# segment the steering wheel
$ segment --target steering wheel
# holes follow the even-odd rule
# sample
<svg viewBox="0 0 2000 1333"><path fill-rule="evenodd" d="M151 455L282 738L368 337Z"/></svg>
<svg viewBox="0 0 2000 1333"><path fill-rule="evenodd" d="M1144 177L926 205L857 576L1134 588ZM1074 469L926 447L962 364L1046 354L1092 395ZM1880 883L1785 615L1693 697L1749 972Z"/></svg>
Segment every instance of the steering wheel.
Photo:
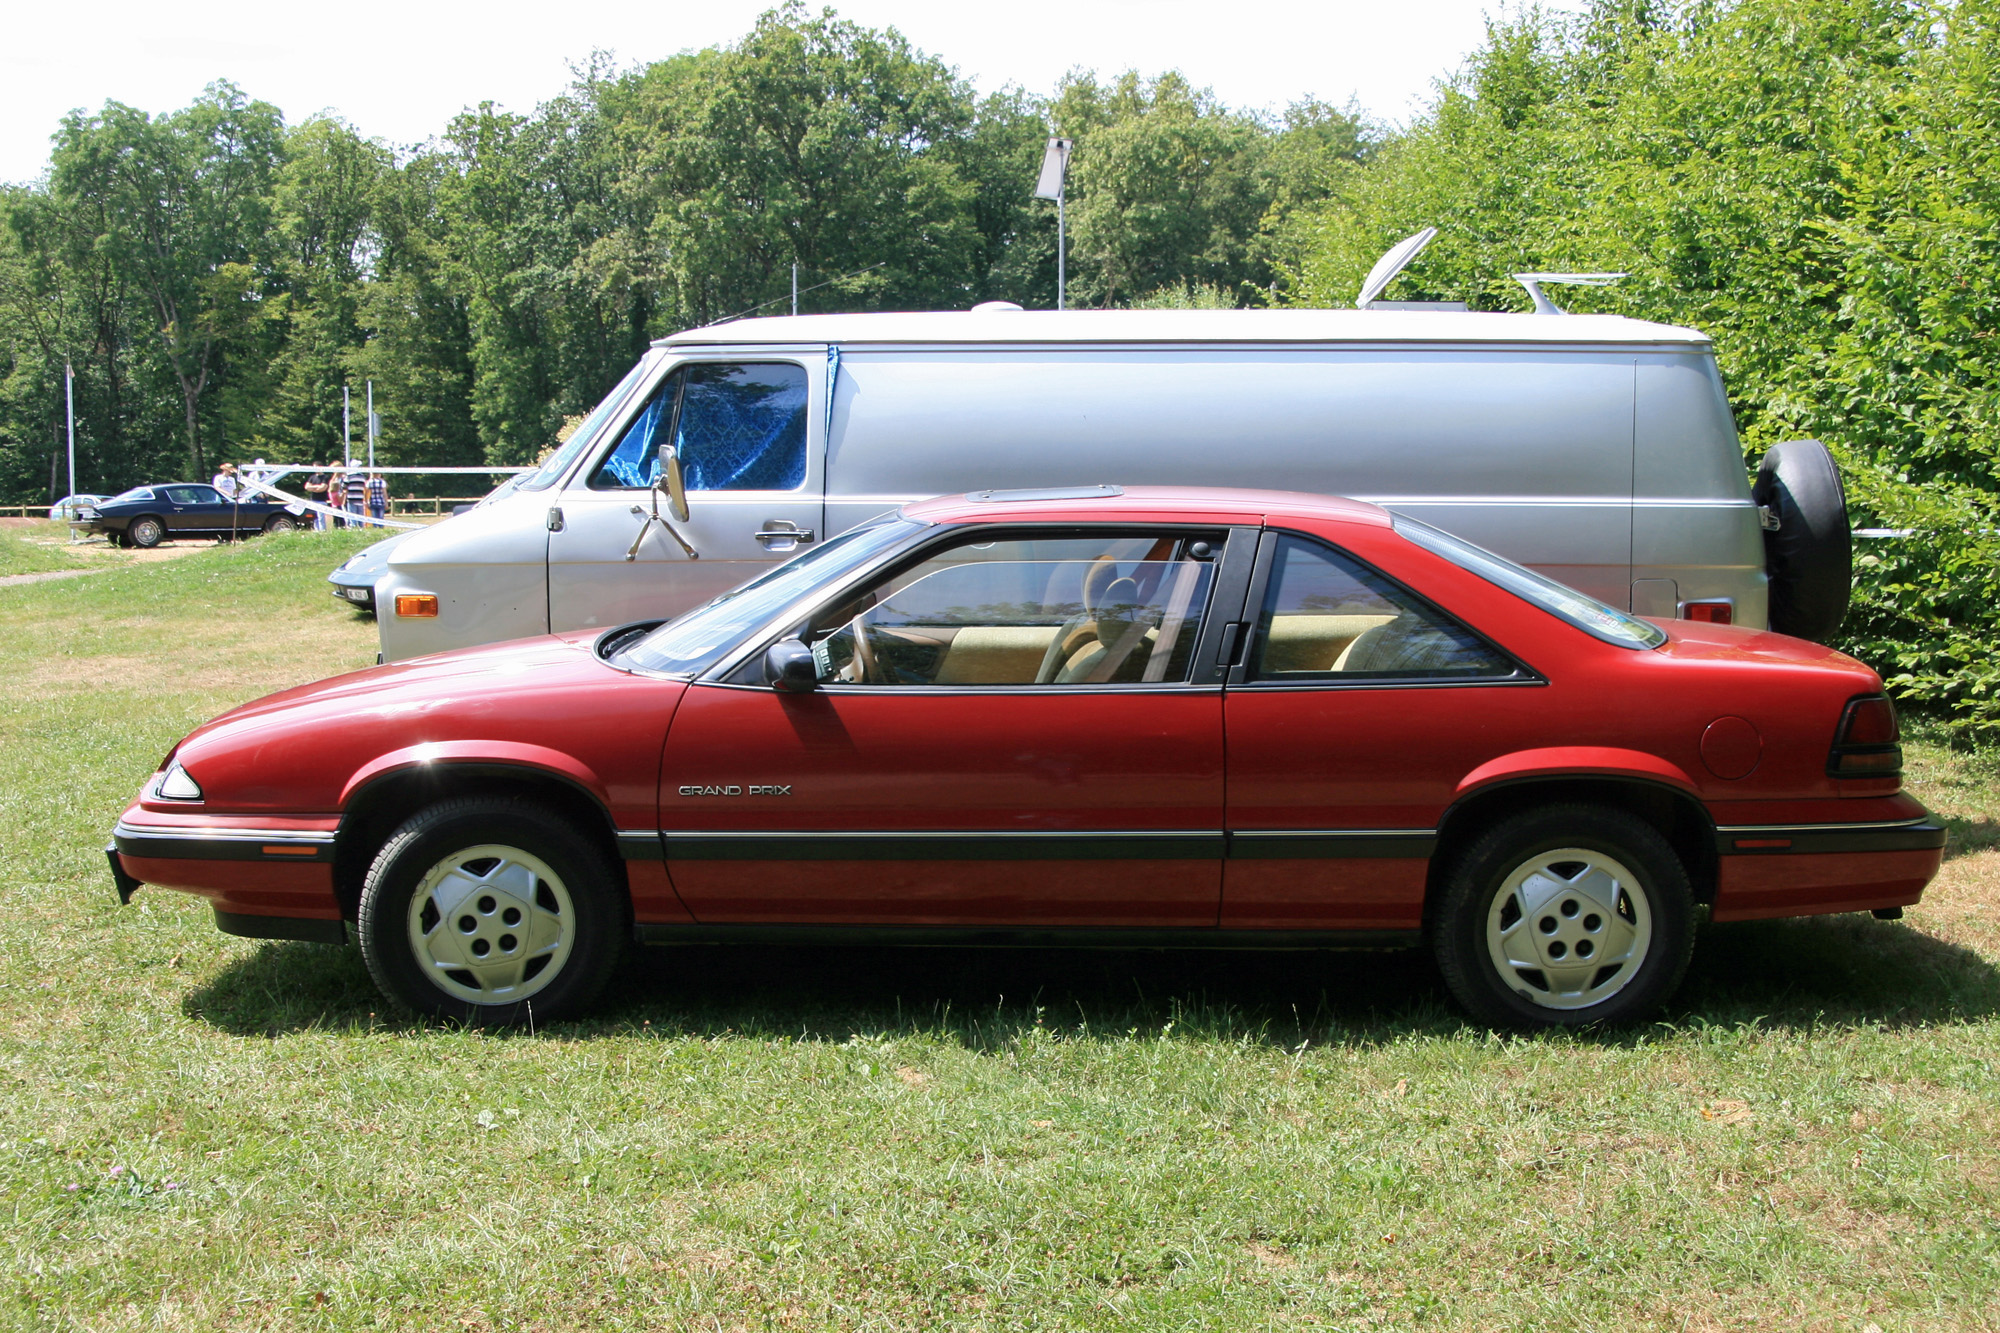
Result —
<svg viewBox="0 0 2000 1333"><path fill-rule="evenodd" d="M879 675L874 649L868 637L864 611L856 615L849 625L853 638L854 648L851 664L854 672L853 683L869 683Z"/></svg>

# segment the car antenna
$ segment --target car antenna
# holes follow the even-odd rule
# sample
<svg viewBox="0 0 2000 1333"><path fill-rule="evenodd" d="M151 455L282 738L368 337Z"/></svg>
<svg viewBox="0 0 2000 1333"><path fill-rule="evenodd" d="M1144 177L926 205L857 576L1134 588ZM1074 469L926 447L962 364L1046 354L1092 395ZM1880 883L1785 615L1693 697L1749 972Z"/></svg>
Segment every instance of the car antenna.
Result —
<svg viewBox="0 0 2000 1333"><path fill-rule="evenodd" d="M1368 274L1356 298L1356 309L1368 309L1387 287L1423 250L1437 234L1437 228L1432 225L1400 241L1381 256Z"/></svg>
<svg viewBox="0 0 2000 1333"><path fill-rule="evenodd" d="M1542 315L1563 315L1570 313L1555 305L1541 290L1541 283L1587 286L1608 286L1629 274L1621 272L1595 272L1591 273L1517 273L1510 275L1525 288L1533 304L1535 313Z"/></svg>

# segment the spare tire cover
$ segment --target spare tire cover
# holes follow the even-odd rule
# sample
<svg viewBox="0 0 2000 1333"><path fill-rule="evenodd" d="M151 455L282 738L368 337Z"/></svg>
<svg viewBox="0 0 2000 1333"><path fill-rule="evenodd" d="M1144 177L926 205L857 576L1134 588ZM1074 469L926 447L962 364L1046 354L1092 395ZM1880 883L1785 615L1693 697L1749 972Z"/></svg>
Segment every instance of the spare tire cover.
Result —
<svg viewBox="0 0 2000 1333"><path fill-rule="evenodd" d="M1842 483L1828 448L1814 439L1772 445L1761 460L1752 492L1755 503L1768 508L1777 520L1777 528L1764 533L1769 592L1769 624L1775 631L1822 643L1835 633L1848 607L1852 580L1851 537Z"/></svg>

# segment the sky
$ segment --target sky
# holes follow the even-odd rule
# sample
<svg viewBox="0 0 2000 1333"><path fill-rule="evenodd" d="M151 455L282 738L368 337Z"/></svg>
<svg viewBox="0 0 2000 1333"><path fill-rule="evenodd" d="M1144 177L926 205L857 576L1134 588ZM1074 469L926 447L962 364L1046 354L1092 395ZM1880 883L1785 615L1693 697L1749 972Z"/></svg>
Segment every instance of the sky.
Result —
<svg viewBox="0 0 2000 1333"><path fill-rule="evenodd" d="M156 114L184 106L209 82L225 77L297 123L320 111L335 111L365 133L404 147L438 134L457 111L486 99L524 113L565 87L572 67L602 49L626 66L737 39L773 0L559 0L555 3L346 0L338 4L196 0L178 5L99 0L84 8L26 3L12 7L0 56L0 181L29 181L45 171L51 136L66 113L116 100ZM1233 107L1278 109L1307 95L1344 106L1352 99L1379 121L1405 122L1421 109L1437 78L1455 69L1484 38L1486 14L1501 14L1505 0L1031 0L976 5L959 0L846 0L834 6L842 16L872 28L894 27L987 92L1010 83L1045 93L1067 69L1153 73L1176 68Z"/></svg>

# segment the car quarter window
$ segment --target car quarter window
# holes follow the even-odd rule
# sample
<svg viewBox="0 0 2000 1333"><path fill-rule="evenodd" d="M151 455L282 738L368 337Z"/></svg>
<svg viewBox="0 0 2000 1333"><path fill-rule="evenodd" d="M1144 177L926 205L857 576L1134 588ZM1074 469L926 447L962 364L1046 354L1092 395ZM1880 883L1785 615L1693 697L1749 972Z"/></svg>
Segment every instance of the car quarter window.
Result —
<svg viewBox="0 0 2000 1333"><path fill-rule="evenodd" d="M1286 534L1277 540L1251 665L1252 678L1269 681L1352 681L1366 679L1490 679L1516 675L1515 665L1471 631L1367 567L1318 542Z"/></svg>
<svg viewBox="0 0 2000 1333"><path fill-rule="evenodd" d="M904 686L1072 686L1182 683L1188 680L1223 534L1123 532L1101 534L966 540L937 551L815 616L803 636L812 648L822 681L832 684Z"/></svg>
<svg viewBox="0 0 2000 1333"><path fill-rule="evenodd" d="M692 491L794 490L805 482L808 384L805 369L794 363L697 363L681 367L663 381L593 473L590 484L593 489L649 488L657 475L659 445L671 438L679 454L687 488Z"/></svg>

